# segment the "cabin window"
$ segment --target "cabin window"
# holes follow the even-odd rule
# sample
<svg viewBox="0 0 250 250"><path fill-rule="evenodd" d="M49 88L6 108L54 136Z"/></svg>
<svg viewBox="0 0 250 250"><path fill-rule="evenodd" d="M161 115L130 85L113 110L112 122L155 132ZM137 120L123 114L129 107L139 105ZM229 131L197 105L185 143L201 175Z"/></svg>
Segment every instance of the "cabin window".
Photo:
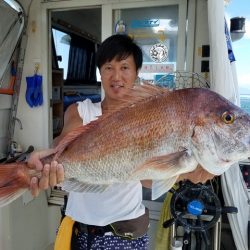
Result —
<svg viewBox="0 0 250 250"><path fill-rule="evenodd" d="M53 54L53 64L52 62L53 69L63 68L64 72L64 73L63 77L65 81L67 79L68 65L69 55L71 36L67 33L63 32L56 29L52 28L53 40Z"/></svg>
<svg viewBox="0 0 250 250"><path fill-rule="evenodd" d="M143 64L139 74L140 78L154 83L161 86L172 88L174 84L174 77L173 72L176 71L177 57L177 50L179 26L179 5L170 5L168 6L161 6L140 8L122 9L116 9L113 13L113 30L118 33L122 33L125 32L135 39L137 43L141 48L143 52Z"/></svg>
<svg viewBox="0 0 250 250"><path fill-rule="evenodd" d="M93 42L83 37L68 33L63 32L54 28L52 30L53 43L52 44L52 55L53 53L52 65L54 69L63 68L64 70L64 85L78 85L96 83L97 79L96 74L95 56L96 50L96 44Z"/></svg>

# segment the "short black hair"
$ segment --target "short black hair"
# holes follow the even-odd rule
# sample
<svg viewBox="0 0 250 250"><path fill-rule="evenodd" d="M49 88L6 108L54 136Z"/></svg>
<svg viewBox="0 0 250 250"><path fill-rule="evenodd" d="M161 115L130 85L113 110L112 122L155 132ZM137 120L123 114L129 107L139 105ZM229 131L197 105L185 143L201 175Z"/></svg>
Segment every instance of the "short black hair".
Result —
<svg viewBox="0 0 250 250"><path fill-rule="evenodd" d="M140 69L142 65L143 58L141 49L134 41L130 36L123 34L116 34L109 37L105 40L102 43L98 49L96 56L96 63L98 68L100 69L102 65L113 60L115 58L119 61L127 58L128 56L133 55L136 67L136 70Z"/></svg>

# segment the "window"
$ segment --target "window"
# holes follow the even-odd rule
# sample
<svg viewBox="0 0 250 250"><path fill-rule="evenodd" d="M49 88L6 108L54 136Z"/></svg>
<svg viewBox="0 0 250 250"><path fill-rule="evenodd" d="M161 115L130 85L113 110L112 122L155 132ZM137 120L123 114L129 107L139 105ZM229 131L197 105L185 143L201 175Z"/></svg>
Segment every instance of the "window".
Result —
<svg viewBox="0 0 250 250"><path fill-rule="evenodd" d="M53 37L54 41L54 45L56 53L56 58L54 59L58 62L58 67L64 69L64 80L68 79L67 78L68 67L69 55L70 45L71 37L70 35L66 33L53 28L52 29ZM54 66L54 68L57 67L57 66Z"/></svg>
<svg viewBox="0 0 250 250"><path fill-rule="evenodd" d="M73 34L63 32L53 28L52 33L54 43L52 43L52 66L54 69L63 68L64 70L64 85L76 85L89 84L96 83L96 67L95 62L96 44L92 41L80 36Z"/></svg>

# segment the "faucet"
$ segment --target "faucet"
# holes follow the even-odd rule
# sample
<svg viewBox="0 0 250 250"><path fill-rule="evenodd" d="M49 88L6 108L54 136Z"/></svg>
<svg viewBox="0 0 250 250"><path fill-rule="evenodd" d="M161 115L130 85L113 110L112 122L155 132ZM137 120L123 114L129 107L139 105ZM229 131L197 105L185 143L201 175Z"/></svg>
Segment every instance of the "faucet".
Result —
<svg viewBox="0 0 250 250"><path fill-rule="evenodd" d="M14 122L17 121L19 125L20 130L24 129L23 128L22 123L20 119L16 117L13 118Z"/></svg>

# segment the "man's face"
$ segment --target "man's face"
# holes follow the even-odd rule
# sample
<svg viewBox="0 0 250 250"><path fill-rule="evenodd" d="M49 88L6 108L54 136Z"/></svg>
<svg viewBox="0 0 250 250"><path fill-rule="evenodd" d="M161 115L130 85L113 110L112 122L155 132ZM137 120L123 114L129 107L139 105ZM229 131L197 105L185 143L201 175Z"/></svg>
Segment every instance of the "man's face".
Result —
<svg viewBox="0 0 250 250"><path fill-rule="evenodd" d="M129 90L134 84L137 77L136 64L135 66L134 57L131 55L126 58L126 59L119 61L115 58L111 61L110 62L106 62L100 69L101 78L103 87L105 92L105 98L116 100L118 100L122 98Z"/></svg>

